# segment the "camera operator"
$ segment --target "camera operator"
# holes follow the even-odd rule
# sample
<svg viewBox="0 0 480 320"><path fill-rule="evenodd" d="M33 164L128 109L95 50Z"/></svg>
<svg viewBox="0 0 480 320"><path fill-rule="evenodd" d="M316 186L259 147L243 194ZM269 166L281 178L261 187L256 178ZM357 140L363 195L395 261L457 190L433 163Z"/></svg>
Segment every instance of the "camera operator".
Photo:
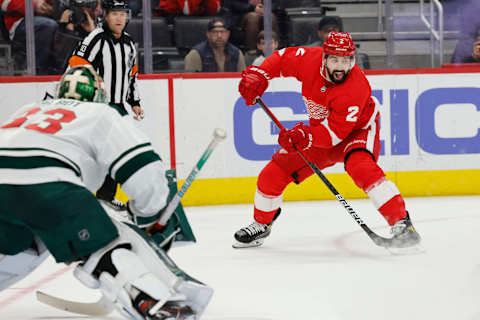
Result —
<svg viewBox="0 0 480 320"><path fill-rule="evenodd" d="M96 21L101 12L100 0L71 0L68 7L62 13L59 21L60 31L68 31L75 32L81 39L85 38L88 34L96 28Z"/></svg>
<svg viewBox="0 0 480 320"><path fill-rule="evenodd" d="M67 0L67 1L58 1L56 10L58 18L59 28L56 36L54 45L55 73L62 74L65 70L68 64L68 59L78 44L92 31L96 28L98 19L101 13L101 5L100 0Z"/></svg>

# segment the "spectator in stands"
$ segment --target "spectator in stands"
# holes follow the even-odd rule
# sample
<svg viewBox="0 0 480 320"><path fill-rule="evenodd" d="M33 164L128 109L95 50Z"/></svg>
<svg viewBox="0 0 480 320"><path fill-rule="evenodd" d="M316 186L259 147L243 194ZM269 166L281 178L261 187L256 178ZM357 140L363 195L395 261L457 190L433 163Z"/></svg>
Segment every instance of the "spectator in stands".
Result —
<svg viewBox="0 0 480 320"><path fill-rule="evenodd" d="M155 15L160 16L164 16L171 17L180 15L193 16L207 16L214 15L218 13L221 7L221 0L160 0Z"/></svg>
<svg viewBox="0 0 480 320"><path fill-rule="evenodd" d="M49 74L51 66L51 50L55 34L58 28L57 22L51 18L53 14L53 8L52 3L47 0L38 0L34 2L34 22L35 42L36 74ZM16 68L26 69L26 40L25 11L25 0L0 0L3 13L4 26L9 35L9 39L12 44L12 50L15 60Z"/></svg>
<svg viewBox="0 0 480 320"><path fill-rule="evenodd" d="M247 51L247 54L255 55L256 51L256 38L258 34L263 28L263 14L264 10L262 0L224 0L224 8L227 13L229 21L232 26L233 30L234 43L243 48ZM278 24L276 16L272 13L272 29L279 34Z"/></svg>
<svg viewBox="0 0 480 320"><path fill-rule="evenodd" d="M137 17L138 15L142 10L142 4L143 6L142 0L132 0L128 2L132 18L133 17ZM154 6L156 7L157 2L153 1L152 2L152 6Z"/></svg>
<svg viewBox="0 0 480 320"><path fill-rule="evenodd" d="M330 32L343 32L343 23L340 16L325 16L320 19L317 31L318 40L306 46L311 47L322 46L327 37ZM355 59L356 63L360 68L365 69L370 69L370 64L368 55L366 53L362 53L355 49ZM357 45L357 50L359 46Z"/></svg>
<svg viewBox="0 0 480 320"><path fill-rule="evenodd" d="M473 48L471 56L464 58L463 63L480 63L480 29L477 33L474 44L473 43Z"/></svg>
<svg viewBox="0 0 480 320"><path fill-rule="evenodd" d="M53 47L55 63L55 73L59 74L63 74L68 64L68 60L79 41L81 41L92 31L96 28L99 17L101 13L101 4L100 0L89 0L85 1L69 1L68 6L62 6L58 9L61 11L59 22L59 28L54 41Z"/></svg>
<svg viewBox="0 0 480 320"><path fill-rule="evenodd" d="M262 31L258 34L257 39L257 50L259 54L255 59L252 64L252 65L259 66L265 59L266 50L265 47L264 31ZM274 51L278 49L279 45L279 38L277 33L273 31L272 32L272 51Z"/></svg>
<svg viewBox="0 0 480 320"><path fill-rule="evenodd" d="M453 1L449 8L451 10L455 9L458 10L458 16L461 17L460 24L460 31L458 34L458 39L451 62L454 63L461 63L472 54L472 47L476 37L477 32L480 28L480 1L476 0Z"/></svg>
<svg viewBox="0 0 480 320"><path fill-rule="evenodd" d="M317 30L318 40L307 46L310 47L322 46L327 37L330 32L343 32L343 24L341 18L338 16L326 16L321 18L319 22L318 28Z"/></svg>
<svg viewBox="0 0 480 320"><path fill-rule="evenodd" d="M207 39L197 45L189 52L185 58L185 71L190 72L230 72L243 71L246 67L244 55L238 48L229 42L230 31L224 19L220 17L215 17L208 23L206 35Z"/></svg>

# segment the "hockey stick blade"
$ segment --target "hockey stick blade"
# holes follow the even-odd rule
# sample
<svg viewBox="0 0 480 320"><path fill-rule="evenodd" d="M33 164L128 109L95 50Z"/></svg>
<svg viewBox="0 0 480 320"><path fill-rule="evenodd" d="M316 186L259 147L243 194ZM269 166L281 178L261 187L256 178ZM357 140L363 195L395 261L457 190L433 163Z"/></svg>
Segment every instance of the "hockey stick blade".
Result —
<svg viewBox="0 0 480 320"><path fill-rule="evenodd" d="M36 291L36 297L38 301L42 303L58 309L73 313L90 316L105 316L112 312L114 309L113 305L103 296L96 302L88 303L79 302L66 300L64 299L47 294L41 291Z"/></svg>

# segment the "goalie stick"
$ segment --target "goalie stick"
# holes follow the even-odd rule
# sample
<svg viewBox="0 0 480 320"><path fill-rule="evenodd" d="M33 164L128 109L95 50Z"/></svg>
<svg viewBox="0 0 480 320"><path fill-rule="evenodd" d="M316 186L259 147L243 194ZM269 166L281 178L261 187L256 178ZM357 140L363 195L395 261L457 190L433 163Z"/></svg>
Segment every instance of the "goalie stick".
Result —
<svg viewBox="0 0 480 320"><path fill-rule="evenodd" d="M379 235L374 232L366 225L362 219L349 204L331 183L316 165L308 160L301 151L297 149L294 144L295 149L299 155L303 160L315 173L323 182L336 198L342 205L348 213L367 234L373 242L377 245L388 249L392 247L392 238L386 238ZM281 129L285 129L283 125L269 109L264 103L261 98L257 98L256 101L262 108L273 122Z"/></svg>
<svg viewBox="0 0 480 320"><path fill-rule="evenodd" d="M175 195L170 202L157 223L157 227L165 225L168 220L174 212L178 206L182 198L194 180L196 176L203 166L211 154L218 143L226 138L226 134L224 130L217 127L214 131L213 138L203 153L201 157L197 162L194 168L193 168L180 189Z"/></svg>
<svg viewBox="0 0 480 320"><path fill-rule="evenodd" d="M36 293L37 300L45 304L58 309L74 313L91 316L106 316L114 310L113 306L103 295L97 302L87 303L67 300L54 296L48 294L38 290ZM166 223L178 206L181 200L191 185L197 175L219 142L226 138L226 134L224 130L220 128L216 128L213 134L213 138L188 176L180 189L171 200L157 223L160 227Z"/></svg>
<svg viewBox="0 0 480 320"><path fill-rule="evenodd" d="M113 311L114 307L103 295L98 301L90 303L86 303L66 300L58 297L47 294L41 291L37 291L36 296L37 300L45 304L61 310L88 316L104 316L108 314Z"/></svg>

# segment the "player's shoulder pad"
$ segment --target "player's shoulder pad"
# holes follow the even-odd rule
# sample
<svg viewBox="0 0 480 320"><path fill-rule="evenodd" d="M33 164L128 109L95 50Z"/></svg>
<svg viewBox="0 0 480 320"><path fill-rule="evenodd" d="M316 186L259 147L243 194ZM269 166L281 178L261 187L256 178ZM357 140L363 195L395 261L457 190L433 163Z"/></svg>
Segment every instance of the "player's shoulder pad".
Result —
<svg viewBox="0 0 480 320"><path fill-rule="evenodd" d="M315 48L309 47L299 46L297 47L293 47L285 48L278 50L277 51L280 56L284 55L288 50L289 55L292 55L298 57L302 57L308 55L315 54L318 49L321 49L319 48Z"/></svg>
<svg viewBox="0 0 480 320"><path fill-rule="evenodd" d="M107 103L91 102L82 102L76 101L79 102L78 108L87 108L99 114L102 113L114 115L116 114L121 115L121 113L117 108L112 105L106 104Z"/></svg>
<svg viewBox="0 0 480 320"><path fill-rule="evenodd" d="M369 82L365 75L358 65L355 65L350 72L346 82L348 84L352 83L352 85L356 87L360 90L371 91L371 87Z"/></svg>

